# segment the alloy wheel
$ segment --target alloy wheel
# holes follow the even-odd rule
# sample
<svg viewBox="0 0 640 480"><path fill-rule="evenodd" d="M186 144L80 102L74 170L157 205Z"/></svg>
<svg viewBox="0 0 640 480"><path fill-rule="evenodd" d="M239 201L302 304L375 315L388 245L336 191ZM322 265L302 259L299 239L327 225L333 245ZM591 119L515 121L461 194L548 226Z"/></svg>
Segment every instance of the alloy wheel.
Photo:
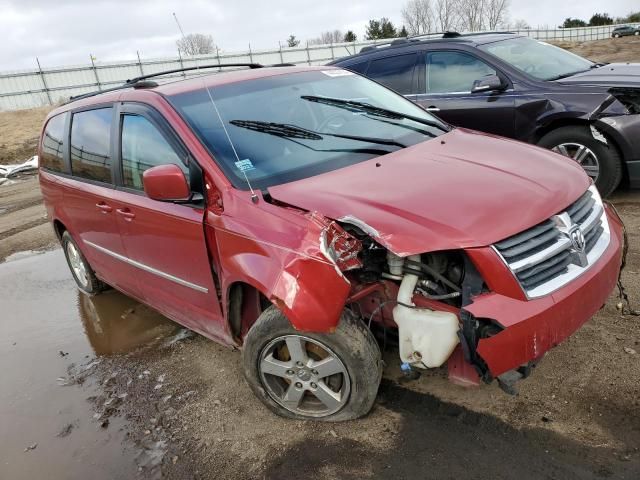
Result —
<svg viewBox="0 0 640 480"><path fill-rule="evenodd" d="M600 164L597 155L590 149L583 144L569 142L560 144L552 148L552 151L571 158L578 163L593 180L595 182L599 176L600 170Z"/></svg>
<svg viewBox="0 0 640 480"><path fill-rule="evenodd" d="M284 408L296 414L311 417L322 417L334 414L347 404L351 383L347 369L338 356L328 347L313 339L299 335L285 335L275 339L265 346L260 355L258 368L263 386L270 397Z"/></svg>
<svg viewBox="0 0 640 480"><path fill-rule="evenodd" d="M89 284L89 280L88 275L85 264L76 246L71 242L67 242L66 247L66 251L72 271L76 279L83 287L87 288Z"/></svg>

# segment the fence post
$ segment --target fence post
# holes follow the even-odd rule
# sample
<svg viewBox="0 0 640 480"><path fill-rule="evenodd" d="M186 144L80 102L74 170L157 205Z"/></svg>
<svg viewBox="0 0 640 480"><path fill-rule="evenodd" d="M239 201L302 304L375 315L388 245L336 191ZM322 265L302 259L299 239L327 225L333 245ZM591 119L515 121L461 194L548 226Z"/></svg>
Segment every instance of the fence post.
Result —
<svg viewBox="0 0 640 480"><path fill-rule="evenodd" d="M179 60L180 65L181 69L185 69L184 68L184 66L181 54L180 48L178 48ZM183 78L186 78L186 72L183 71Z"/></svg>
<svg viewBox="0 0 640 480"><path fill-rule="evenodd" d="M96 67L94 62L94 58L92 54L90 54L90 58L92 66L93 72L94 70L94 75L96 79L96 84L98 88L98 90L102 90L102 89L99 78L98 76Z"/></svg>
<svg viewBox="0 0 640 480"><path fill-rule="evenodd" d="M280 41L278 41L279 45L279 51L280 59L280 63L284 63L283 58L282 50L282 46Z"/></svg>
<svg viewBox="0 0 640 480"><path fill-rule="evenodd" d="M139 68L141 75L145 75L144 74L143 68L140 56L139 51L136 51L137 55Z"/></svg>
<svg viewBox="0 0 640 480"><path fill-rule="evenodd" d="M39 62L39 60L37 56L36 59L43 86L48 99L49 105L53 105L53 103L51 97L50 92L45 79L44 73Z"/></svg>
<svg viewBox="0 0 640 480"><path fill-rule="evenodd" d="M332 60L336 58L335 57L333 45L333 41L331 41L330 48L331 52L331 56Z"/></svg>
<svg viewBox="0 0 640 480"><path fill-rule="evenodd" d="M249 45L249 51L250 63L253 63L253 59L251 47L250 42Z"/></svg>
<svg viewBox="0 0 640 480"><path fill-rule="evenodd" d="M218 65L222 64L221 63L220 61L219 50L218 46L216 46L216 57ZM220 66L218 69L219 73L221 70Z"/></svg>
<svg viewBox="0 0 640 480"><path fill-rule="evenodd" d="M311 64L311 62L309 48L309 44L307 40L306 45L307 60L309 67Z"/></svg>

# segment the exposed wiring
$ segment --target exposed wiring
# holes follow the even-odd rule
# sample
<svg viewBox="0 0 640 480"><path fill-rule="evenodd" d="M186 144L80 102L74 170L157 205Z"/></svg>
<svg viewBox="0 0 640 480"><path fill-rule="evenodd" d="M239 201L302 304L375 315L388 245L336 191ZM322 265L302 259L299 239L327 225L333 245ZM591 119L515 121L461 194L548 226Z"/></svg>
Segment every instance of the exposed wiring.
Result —
<svg viewBox="0 0 640 480"><path fill-rule="evenodd" d="M369 318L368 325L369 330L371 327L372 320L376 313L382 309L386 304L393 303L412 309L424 309L429 310L431 309L415 306L417 305L411 305L401 302L397 300L388 300L381 303L374 309Z"/></svg>
<svg viewBox="0 0 640 480"><path fill-rule="evenodd" d="M461 288L439 273L429 266L421 262L417 262L406 258L406 262L410 265L416 266L420 268L428 273L433 277L450 287L453 291L461 292ZM411 272L413 275L415 271L412 270Z"/></svg>

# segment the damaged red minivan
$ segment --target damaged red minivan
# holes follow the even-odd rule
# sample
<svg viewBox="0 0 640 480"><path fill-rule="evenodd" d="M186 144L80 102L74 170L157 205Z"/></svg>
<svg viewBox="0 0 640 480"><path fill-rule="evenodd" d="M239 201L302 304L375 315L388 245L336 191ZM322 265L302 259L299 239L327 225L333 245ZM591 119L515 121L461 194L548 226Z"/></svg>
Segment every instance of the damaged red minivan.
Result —
<svg viewBox="0 0 640 480"><path fill-rule="evenodd" d="M553 347L573 333L603 305L616 283L621 262L622 222L603 200L577 163L542 148L450 126L385 87L351 72L331 67L247 67L252 68L158 84L149 76L137 78L112 91L87 95L50 112L40 142L40 182L47 209L79 289L93 295L110 285L206 337L242 349L245 376L254 393L274 412L295 419L347 420L366 414L373 404L383 371L377 336L397 345L404 368L437 368L446 364L451 379L466 386L496 380L508 391Z"/></svg>

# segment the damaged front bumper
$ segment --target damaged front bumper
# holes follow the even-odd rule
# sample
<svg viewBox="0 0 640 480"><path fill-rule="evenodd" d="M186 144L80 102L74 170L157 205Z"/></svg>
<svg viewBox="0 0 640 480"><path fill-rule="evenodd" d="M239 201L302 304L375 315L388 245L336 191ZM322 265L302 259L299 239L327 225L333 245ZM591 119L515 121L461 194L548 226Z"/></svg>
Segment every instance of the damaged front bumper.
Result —
<svg viewBox="0 0 640 480"><path fill-rule="evenodd" d="M636 188L640 188L640 114L630 114L628 115L603 117L594 121L594 125L613 139L618 147L619 147L626 165L630 186Z"/></svg>
<svg viewBox="0 0 640 480"><path fill-rule="evenodd" d="M549 350L574 333L602 307L615 287L618 278L621 261L622 239L622 224L608 207L607 211L611 232L610 244L599 260L574 281L546 296L530 300L519 299L496 292L487 293L476 296L471 304L464 308L476 318L490 320L502 328L500 332L478 341L476 352L484 363L491 378L495 378L505 373L538 360Z"/></svg>

